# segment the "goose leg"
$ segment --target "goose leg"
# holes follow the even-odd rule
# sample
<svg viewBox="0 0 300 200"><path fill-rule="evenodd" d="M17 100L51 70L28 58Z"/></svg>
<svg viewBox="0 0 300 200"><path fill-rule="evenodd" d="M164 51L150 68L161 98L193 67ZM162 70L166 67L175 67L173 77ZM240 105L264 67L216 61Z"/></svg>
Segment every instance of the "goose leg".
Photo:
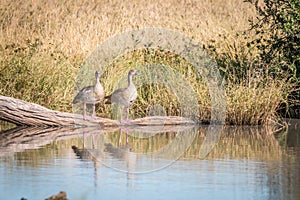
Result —
<svg viewBox="0 0 300 200"><path fill-rule="evenodd" d="M128 121L129 117L129 107L130 106L126 107L126 121Z"/></svg>
<svg viewBox="0 0 300 200"><path fill-rule="evenodd" d="M128 145L128 131L126 131L126 145Z"/></svg>
<svg viewBox="0 0 300 200"><path fill-rule="evenodd" d="M94 120L96 116L95 111L95 104L93 104L92 111L92 117Z"/></svg>
<svg viewBox="0 0 300 200"><path fill-rule="evenodd" d="M122 134L122 129L120 129L120 130L119 138L118 143L119 148L121 146Z"/></svg>
<svg viewBox="0 0 300 200"><path fill-rule="evenodd" d="M120 131L118 143L119 147L121 146L122 137L123 131L123 130L121 127ZM126 145L128 145L128 131L126 131Z"/></svg>
<svg viewBox="0 0 300 200"><path fill-rule="evenodd" d="M123 108L119 107L120 115L120 122L122 123L123 122L122 115L122 109Z"/></svg>
<svg viewBox="0 0 300 200"><path fill-rule="evenodd" d="M86 115L86 103L84 103L83 106L83 119L86 120L87 120Z"/></svg>

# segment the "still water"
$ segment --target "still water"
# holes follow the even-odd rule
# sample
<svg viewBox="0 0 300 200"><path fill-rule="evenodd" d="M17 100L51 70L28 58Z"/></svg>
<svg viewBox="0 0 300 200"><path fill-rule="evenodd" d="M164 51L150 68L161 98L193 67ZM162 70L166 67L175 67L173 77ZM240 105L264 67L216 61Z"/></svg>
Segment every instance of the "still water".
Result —
<svg viewBox="0 0 300 200"><path fill-rule="evenodd" d="M300 132L299 121L293 121L288 130L282 130L274 133L274 129L258 127L228 127L212 126L190 127L152 127L151 129L143 127L124 127L120 129L101 130L101 128L67 129L54 129L19 128L2 132L0 136L0 200L25 198L29 200L44 199L62 191L66 191L68 199L194 199L300 199Z"/></svg>

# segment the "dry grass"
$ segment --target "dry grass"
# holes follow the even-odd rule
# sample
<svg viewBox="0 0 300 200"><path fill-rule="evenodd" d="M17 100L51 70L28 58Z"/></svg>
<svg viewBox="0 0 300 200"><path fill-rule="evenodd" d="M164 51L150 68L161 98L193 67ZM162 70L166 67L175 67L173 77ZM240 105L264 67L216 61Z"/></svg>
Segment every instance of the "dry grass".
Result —
<svg viewBox="0 0 300 200"><path fill-rule="evenodd" d="M227 86L227 117L228 124L243 125L274 124L278 118L276 112L281 103L286 102L288 95L287 86L284 81L274 80L269 80L265 83L260 77L251 77L246 81L239 84L231 84Z"/></svg>
<svg viewBox="0 0 300 200"><path fill-rule="evenodd" d="M255 10L241 0L233 0L225 1L221 0L211 1L206 0L194 1L159 0L143 1L72 1L68 0L60 1L56 0L52 1L41 0L35 1L13 1L3 0L0 5L0 79L1 83L0 94L22 99L40 104L52 109L71 111L74 85L76 76L83 61L101 42L114 35L126 30L139 29L145 27L161 27L176 30L194 39L206 47L213 44L218 54L237 55L243 55L244 45L252 36L242 39L237 36L249 27L248 19L255 17ZM264 123L274 114L280 102L284 100L284 86L275 81L271 80L264 85L258 86L254 84L228 85L227 89L228 115L228 122L237 124L253 124ZM154 58L145 51L125 55L113 62L101 79L108 94L116 87L115 83L120 80L120 74L126 74L129 69L137 66L156 62L170 66L180 72L184 77L189 79L190 83L198 97L200 119L205 121L210 119L210 100L205 83L195 75L191 75L191 66L175 55L168 56L161 51ZM161 104L167 114L178 115L182 114L176 101L169 90L154 84L150 84L140 89L138 102L132 106L136 116L146 115L149 111L149 105ZM103 105L98 110L98 115L107 116L111 112L111 108ZM232 46L236 47L232 53L227 47ZM252 55L247 54L247 59L251 61Z"/></svg>
<svg viewBox="0 0 300 200"><path fill-rule="evenodd" d="M136 103L132 105L131 114L134 118L150 115L152 111L157 115L178 115L192 117L190 116L199 115L199 120L204 121L209 121L210 117L210 109L211 105L209 93L206 83L201 76L196 73L194 67L178 55L171 55L167 52L161 51L155 51L150 53L145 50L135 51L117 59L107 68L102 78L107 94L109 94L117 88L126 86L127 82L127 74L130 68L136 68L141 73L133 79L138 88L139 95ZM112 108L105 106L101 106L99 109L99 113L109 113Z"/></svg>
<svg viewBox="0 0 300 200"><path fill-rule="evenodd" d="M225 2L221 0L213 1L178 1L174 0L164 1L123 1L67 1L29 1L25 2L21 1L9 1L3 0L0 5L1 13L1 29L0 39L2 47L11 44L15 44L19 46L26 45L26 41L35 41L37 38L42 44L41 48L47 52L52 53L59 51L63 53L68 59L73 59L77 57L81 59L85 57L98 46L97 45L108 37L123 31L145 27L162 27L177 30L201 42L206 42L212 39L217 40L217 36L226 32L233 33L244 30L248 27L247 20L255 14L253 9L250 9L242 0L232 0Z"/></svg>

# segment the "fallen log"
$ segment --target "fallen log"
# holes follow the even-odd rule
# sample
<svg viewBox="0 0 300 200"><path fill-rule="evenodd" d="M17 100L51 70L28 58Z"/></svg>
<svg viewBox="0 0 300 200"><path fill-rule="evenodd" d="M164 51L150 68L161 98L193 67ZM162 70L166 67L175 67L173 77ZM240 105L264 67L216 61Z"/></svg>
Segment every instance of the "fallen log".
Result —
<svg viewBox="0 0 300 200"><path fill-rule="evenodd" d="M140 126L181 125L189 125L196 123L190 119L176 116L153 116L137 119L125 124L120 124L119 121L106 118L96 117L95 119L85 120L83 119L82 115L73 113L62 112L48 109L40 105L13 98L0 95L0 120L6 121L15 124L19 126L31 126L48 127L52 126L59 127L77 127L96 126L105 127L128 126L136 125Z"/></svg>
<svg viewBox="0 0 300 200"><path fill-rule="evenodd" d="M82 115L51 110L37 104L28 102L10 97L0 96L0 120L6 121L21 126L57 126L61 127L66 126L70 127L75 126L114 126L118 124L118 122L114 120L103 118L98 117L94 120L83 120Z"/></svg>

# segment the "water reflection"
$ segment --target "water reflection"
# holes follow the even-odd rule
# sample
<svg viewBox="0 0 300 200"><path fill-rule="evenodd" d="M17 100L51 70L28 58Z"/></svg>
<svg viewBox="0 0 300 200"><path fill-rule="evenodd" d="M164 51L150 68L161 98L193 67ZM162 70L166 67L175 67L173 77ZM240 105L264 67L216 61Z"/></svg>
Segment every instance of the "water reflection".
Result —
<svg viewBox="0 0 300 200"><path fill-rule="evenodd" d="M298 189L300 185L300 157L299 126L297 125L281 133L273 134L272 130L264 127L221 127L217 126L183 127L154 127L150 129L146 127L127 127L108 129L104 130L91 128L73 129L61 128L50 128L41 130L36 128L18 128L2 132L0 139L0 199L19 199L24 196L30 199L39 199L44 198L65 189L71 199L120 198L127 195L128 199L145 198L151 199L156 198L153 191L160 194L160 198L178 198L182 196L200 198L246 198L250 196L256 199L298 199L300 195ZM36 183L43 185L38 193L29 193ZM19 181L27 183L20 185ZM179 195L176 191L182 191ZM60 182L63 176L64 181Z"/></svg>

